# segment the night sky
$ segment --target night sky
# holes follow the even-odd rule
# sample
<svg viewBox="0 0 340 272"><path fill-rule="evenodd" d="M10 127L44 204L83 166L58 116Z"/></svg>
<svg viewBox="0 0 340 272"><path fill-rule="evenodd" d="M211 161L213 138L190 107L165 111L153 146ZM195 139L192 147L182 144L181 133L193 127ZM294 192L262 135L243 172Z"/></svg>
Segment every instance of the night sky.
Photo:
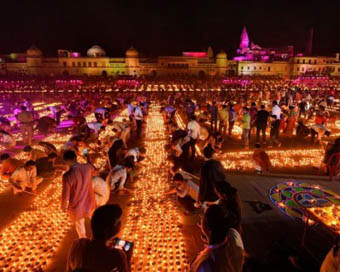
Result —
<svg viewBox="0 0 340 272"><path fill-rule="evenodd" d="M243 25L246 25L251 40L264 47L273 47L283 45L294 45L297 52L303 52L304 48L308 27L314 26L314 54L329 55L340 50L340 1L325 0L316 2L303 0L270 1L258 0L245 1L217 0L194 0L160 0L156 1L128 0L91 0L69 0L65 1L41 0L9 0L1 2L0 29L0 53L19 52L25 51L33 43L43 50L44 55L55 56L57 49L68 49L85 53L88 48L95 44L101 45L106 51L109 56L123 56L126 49L132 44L142 55L150 56L179 54L183 51L194 51L205 50L210 44L213 48L215 53L223 48L231 57L239 44L239 38Z"/></svg>

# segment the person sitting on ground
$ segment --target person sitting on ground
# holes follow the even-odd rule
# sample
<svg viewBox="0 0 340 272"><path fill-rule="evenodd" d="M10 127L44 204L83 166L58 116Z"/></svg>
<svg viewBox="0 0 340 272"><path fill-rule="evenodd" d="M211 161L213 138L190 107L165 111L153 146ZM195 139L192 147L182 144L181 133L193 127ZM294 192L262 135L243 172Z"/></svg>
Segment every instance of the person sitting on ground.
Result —
<svg viewBox="0 0 340 272"><path fill-rule="evenodd" d="M215 205L210 205L207 209L202 217L201 230L205 238L207 245L198 255L194 260L191 266L190 272L205 272L209 271L220 272L230 271L237 272L242 272L244 261L244 248L242 239L239 233L236 229L230 227L230 217L225 217L223 209L219 206Z"/></svg>
<svg viewBox="0 0 340 272"><path fill-rule="evenodd" d="M26 190L26 188L30 188L34 194L35 193L36 193L37 186L43 181L43 178L37 176L37 172L36 163L32 160L30 160L25 163L25 165L16 169L9 179L9 184L10 182L14 194L17 194L18 192L22 192Z"/></svg>
<svg viewBox="0 0 340 272"><path fill-rule="evenodd" d="M35 161L40 158L46 157L48 155L45 152L39 149L33 148L29 145L28 145L24 147L23 151L27 154L28 154L28 159L31 160Z"/></svg>
<svg viewBox="0 0 340 272"><path fill-rule="evenodd" d="M45 178L54 176L55 170L55 162L57 158L57 154L53 152L49 154L48 155L48 156L43 157L36 160L37 174L37 175L41 177L45 177Z"/></svg>
<svg viewBox="0 0 340 272"><path fill-rule="evenodd" d="M1 139L0 141L0 145L4 146L6 148L12 148L12 147L16 146L16 141L14 136L10 133L4 130L0 130L0 135Z"/></svg>
<svg viewBox="0 0 340 272"><path fill-rule="evenodd" d="M254 152L252 156L252 161L256 171L258 174L267 173L270 171L272 165L271 164L270 159L267 153L262 149L260 144L256 143L258 144L255 144L255 148Z"/></svg>
<svg viewBox="0 0 340 272"><path fill-rule="evenodd" d="M93 178L92 176L92 182L95 199L96 203L96 207L99 207L105 205L108 201L110 197L110 186L107 181L105 181L102 177L98 176L94 176Z"/></svg>
<svg viewBox="0 0 340 272"><path fill-rule="evenodd" d="M121 223L122 209L116 204L114 205L105 205L96 209L91 220L91 227L93 235L92 239L85 238L77 240L74 242L69 252L66 269L65 272L72 272L78 269L83 269L90 272L98 271L103 272L110 272L114 271L121 272L129 272L127 257L124 251L116 248L111 248L107 246L107 242L113 238L120 231Z"/></svg>
<svg viewBox="0 0 340 272"><path fill-rule="evenodd" d="M117 193L131 193L131 190L124 187L127 180L127 175L129 171L133 168L133 164L129 161L125 160L124 165L120 165L118 164L114 167L112 169L106 179L108 184L109 184L112 191L117 191Z"/></svg>
<svg viewBox="0 0 340 272"><path fill-rule="evenodd" d="M0 160L2 164L0 172L2 181L3 180L8 180L9 177L14 173L16 169L22 166L23 166L23 162L20 161L20 160L13 158L12 159L8 153L5 153L0 156Z"/></svg>

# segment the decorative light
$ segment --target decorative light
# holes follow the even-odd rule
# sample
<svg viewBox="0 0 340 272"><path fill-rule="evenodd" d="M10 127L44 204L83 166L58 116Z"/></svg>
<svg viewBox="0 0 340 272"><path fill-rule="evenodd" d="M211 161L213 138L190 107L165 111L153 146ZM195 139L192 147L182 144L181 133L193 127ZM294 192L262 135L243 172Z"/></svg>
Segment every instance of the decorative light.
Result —
<svg viewBox="0 0 340 272"><path fill-rule="evenodd" d="M336 233L340 234L340 206L338 205L334 205L333 203L333 205L325 207L315 207L307 208L307 211L315 218L332 231Z"/></svg>
<svg viewBox="0 0 340 272"><path fill-rule="evenodd" d="M146 166L142 168L130 204L127 218L127 222L123 229L122 233L123 239L129 240L134 242L134 250L131 262L131 271L187 271L189 266L185 249L185 244L180 224L180 215L174 198L164 197L164 193L169 190L168 173L170 165L167 159L167 154L164 148L167 142L163 118L159 111L159 107L152 107L147 118L147 123L145 141L146 154L156 165L146 161Z"/></svg>
<svg viewBox="0 0 340 272"><path fill-rule="evenodd" d="M17 219L15 220L0 233L0 238L2 242L0 245L0 270L5 272L14 271L26 272L37 271L42 271L54 256L60 244L72 225L67 214L62 211L60 207L60 201L62 190L62 178L59 176L41 193L37 196L27 210L21 213ZM70 135L52 134L43 140L53 143L58 149L69 139ZM22 152L14 156L18 159L27 159L27 154ZM107 160L103 159L95 165L101 168L105 166ZM1 188L3 183L0 183L0 192L7 187ZM123 117L117 116L118 120ZM35 148L41 148L39 145ZM122 114L126 113L123 110Z"/></svg>

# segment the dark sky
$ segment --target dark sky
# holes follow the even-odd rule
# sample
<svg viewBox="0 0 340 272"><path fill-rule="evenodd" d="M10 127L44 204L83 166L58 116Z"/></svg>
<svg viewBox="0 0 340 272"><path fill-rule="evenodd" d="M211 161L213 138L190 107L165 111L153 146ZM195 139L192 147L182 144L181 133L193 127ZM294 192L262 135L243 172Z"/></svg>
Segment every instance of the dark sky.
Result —
<svg viewBox="0 0 340 272"><path fill-rule="evenodd" d="M24 51L33 43L42 49L45 55L56 55L57 48L64 49L79 50L84 54L89 47L95 44L101 45L107 52L109 56L122 56L127 48L132 45L141 53L148 56L178 54L186 50L205 50L210 44L216 53L222 48L231 56L238 46L242 26L246 25L251 40L264 47L273 47L283 45L294 45L299 53L303 50L307 31L310 26L314 26L314 54L329 55L340 50L340 1L332 0L325 0L316 2L304 0L273 0L269 1L261 0L242 1L226 0L183 0L179 1L173 0L144 1L140 0L62 0L58 1L48 0L2 0L0 8L0 53Z"/></svg>

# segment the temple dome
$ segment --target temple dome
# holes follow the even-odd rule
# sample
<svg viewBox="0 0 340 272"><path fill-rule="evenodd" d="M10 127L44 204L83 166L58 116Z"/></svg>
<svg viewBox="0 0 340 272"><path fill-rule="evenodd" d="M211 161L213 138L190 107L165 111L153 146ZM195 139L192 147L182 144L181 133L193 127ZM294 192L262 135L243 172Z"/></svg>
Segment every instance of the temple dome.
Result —
<svg viewBox="0 0 340 272"><path fill-rule="evenodd" d="M42 51L39 49L34 45L32 45L26 52L27 57L41 57L42 55Z"/></svg>
<svg viewBox="0 0 340 272"><path fill-rule="evenodd" d="M93 46L89 49L87 51L87 56L90 57L102 57L106 56L106 52L98 45L95 45Z"/></svg>
<svg viewBox="0 0 340 272"><path fill-rule="evenodd" d="M134 47L130 47L126 52L126 57L138 57L138 52Z"/></svg>
<svg viewBox="0 0 340 272"><path fill-rule="evenodd" d="M227 58L227 54L223 51L220 51L216 56L217 59L226 59Z"/></svg>

